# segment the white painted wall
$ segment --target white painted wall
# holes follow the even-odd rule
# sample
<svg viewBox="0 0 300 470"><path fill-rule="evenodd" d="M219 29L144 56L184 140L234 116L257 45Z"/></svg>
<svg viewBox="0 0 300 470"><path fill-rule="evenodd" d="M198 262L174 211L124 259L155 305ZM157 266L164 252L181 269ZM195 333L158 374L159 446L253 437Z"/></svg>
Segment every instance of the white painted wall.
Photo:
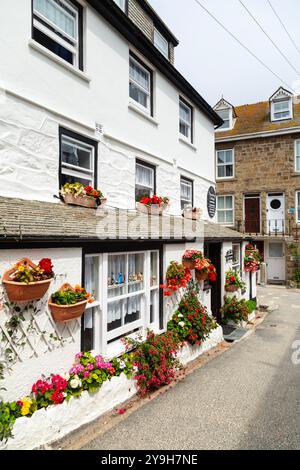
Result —
<svg viewBox="0 0 300 470"><path fill-rule="evenodd" d="M129 108L128 83L130 45L107 23L88 6L85 10L85 68L90 80L83 74L79 77L67 67L32 47L31 38L31 0L2 0L0 22L0 87L19 95L21 100L14 97L9 93L1 94L0 119L0 161L1 165L0 182L0 196L15 196L55 202L52 195L58 193L58 124L63 125L95 139L95 121L104 125L105 142L110 148L99 147L99 183L108 194L111 202L121 207L134 204L134 158L138 156L158 165L157 176L158 187L157 192L167 196L170 191L174 211L179 209L179 178L181 173L195 180L195 205L201 205L206 216L206 195L208 187L214 183L214 126L200 111L196 110L194 127L195 149L180 141L178 129L179 109L178 105L179 91L158 72L154 69L154 119L150 120ZM41 106L34 106L23 99L27 99Z"/></svg>
<svg viewBox="0 0 300 470"><path fill-rule="evenodd" d="M21 330L26 333L25 344L16 348L19 358L11 368L10 372L5 372L5 378L1 385L6 389L0 394L7 400L17 399L28 394L33 383L40 378L42 374L47 375L51 373L64 373L69 369L73 362L75 354L80 350L80 319L64 325L53 322L47 304L50 294L59 288L63 283L68 282L72 285L81 284L81 249L73 248L69 249L46 249L0 250L0 276L15 263L24 257L29 257L33 262L37 262L44 257L50 257L53 263L56 276L44 298L39 301L33 303L38 309L37 314L30 313L25 315L25 322L21 322ZM10 317L3 304L7 299L5 289L1 284L0 289L0 335L5 327L5 323ZM51 340L50 333L63 338L63 343ZM30 331L28 327L32 318L36 331ZM5 342L1 341L0 347L5 348Z"/></svg>

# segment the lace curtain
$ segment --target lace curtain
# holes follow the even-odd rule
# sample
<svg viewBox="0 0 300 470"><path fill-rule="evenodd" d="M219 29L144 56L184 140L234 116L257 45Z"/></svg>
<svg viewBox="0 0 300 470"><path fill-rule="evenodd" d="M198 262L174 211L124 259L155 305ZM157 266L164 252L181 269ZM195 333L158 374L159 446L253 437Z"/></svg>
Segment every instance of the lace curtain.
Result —
<svg viewBox="0 0 300 470"><path fill-rule="evenodd" d="M74 12L58 0L34 0L33 4L34 10L42 15L59 28L65 33L76 41L77 39L76 16Z"/></svg>

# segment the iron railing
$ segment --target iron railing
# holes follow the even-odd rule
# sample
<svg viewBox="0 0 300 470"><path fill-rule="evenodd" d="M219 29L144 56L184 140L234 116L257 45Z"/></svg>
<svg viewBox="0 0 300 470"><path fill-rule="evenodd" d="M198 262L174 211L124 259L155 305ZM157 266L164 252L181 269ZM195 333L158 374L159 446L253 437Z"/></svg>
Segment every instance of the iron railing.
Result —
<svg viewBox="0 0 300 470"><path fill-rule="evenodd" d="M237 220L235 224L235 229L240 232L246 234L254 236L283 237L292 237L297 241L300 237L300 225L297 225L294 220L288 219L280 219L268 220L262 219L250 220Z"/></svg>

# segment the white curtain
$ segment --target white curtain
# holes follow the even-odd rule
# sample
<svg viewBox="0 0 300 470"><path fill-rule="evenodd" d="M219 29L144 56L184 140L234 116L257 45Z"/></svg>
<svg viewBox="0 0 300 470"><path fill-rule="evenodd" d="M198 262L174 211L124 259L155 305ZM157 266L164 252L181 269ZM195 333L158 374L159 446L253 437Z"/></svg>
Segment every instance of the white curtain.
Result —
<svg viewBox="0 0 300 470"><path fill-rule="evenodd" d="M71 9L71 8L66 11L67 7L63 9L56 0L34 0L33 7L34 5L34 10L42 15L75 40L77 40L76 17L75 13Z"/></svg>
<svg viewBox="0 0 300 470"><path fill-rule="evenodd" d="M141 67L134 61L130 58L130 78L138 84L143 88L149 92L150 90L150 86L149 73Z"/></svg>
<svg viewBox="0 0 300 470"><path fill-rule="evenodd" d="M149 188L153 188L153 170L150 168L145 167L138 164L136 166L136 183L141 186L144 186Z"/></svg>

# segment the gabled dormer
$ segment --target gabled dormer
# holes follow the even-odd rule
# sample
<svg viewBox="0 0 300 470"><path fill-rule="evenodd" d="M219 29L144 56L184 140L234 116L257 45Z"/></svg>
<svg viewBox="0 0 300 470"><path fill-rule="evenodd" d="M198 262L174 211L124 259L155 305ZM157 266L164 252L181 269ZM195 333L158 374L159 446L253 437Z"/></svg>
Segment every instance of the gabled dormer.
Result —
<svg viewBox="0 0 300 470"><path fill-rule="evenodd" d="M293 97L292 93L282 87L281 87L269 98L270 106L270 120L274 122L284 120L288 120L293 118Z"/></svg>
<svg viewBox="0 0 300 470"><path fill-rule="evenodd" d="M236 115L235 108L228 102L222 97L220 101L213 108L222 119L223 119L224 123L216 130L219 131L227 131L233 129L235 122L237 116Z"/></svg>

